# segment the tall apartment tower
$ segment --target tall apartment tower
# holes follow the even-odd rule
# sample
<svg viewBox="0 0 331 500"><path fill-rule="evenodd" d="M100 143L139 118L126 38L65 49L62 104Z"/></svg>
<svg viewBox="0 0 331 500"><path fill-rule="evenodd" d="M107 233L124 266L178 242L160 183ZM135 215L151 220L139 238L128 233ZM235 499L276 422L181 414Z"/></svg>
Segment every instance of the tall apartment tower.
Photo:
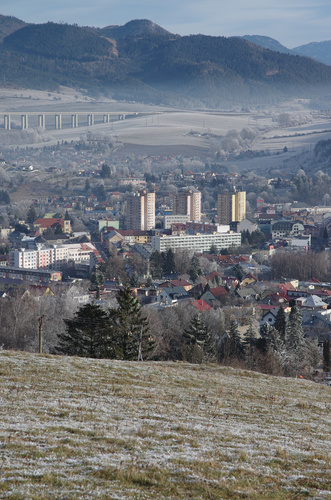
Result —
<svg viewBox="0 0 331 500"><path fill-rule="evenodd" d="M190 221L201 221L201 192L188 190L187 191L183 191L173 196L173 215L188 215Z"/></svg>
<svg viewBox="0 0 331 500"><path fill-rule="evenodd" d="M246 191L239 191L234 193L226 193L218 194L217 209L217 222L220 224L229 224L234 221L240 221L246 218Z"/></svg>
<svg viewBox="0 0 331 500"><path fill-rule="evenodd" d="M137 193L132 193L127 197L126 204L126 225L127 229L138 230L149 230L155 227L155 192L147 193L146 191L142 191Z"/></svg>

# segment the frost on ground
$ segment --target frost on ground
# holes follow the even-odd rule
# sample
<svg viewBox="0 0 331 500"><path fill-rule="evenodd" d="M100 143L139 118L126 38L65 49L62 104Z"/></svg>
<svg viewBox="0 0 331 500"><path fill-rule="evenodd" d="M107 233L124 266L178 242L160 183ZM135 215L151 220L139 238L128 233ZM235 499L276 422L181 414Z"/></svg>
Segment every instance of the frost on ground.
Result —
<svg viewBox="0 0 331 500"><path fill-rule="evenodd" d="M0 352L0 448L1 454L0 497L20 499L148 499L152 498L237 499L331 499L330 453L331 449L331 388L306 381L273 377L219 366L148 362L144 363L33 355L21 353Z"/></svg>

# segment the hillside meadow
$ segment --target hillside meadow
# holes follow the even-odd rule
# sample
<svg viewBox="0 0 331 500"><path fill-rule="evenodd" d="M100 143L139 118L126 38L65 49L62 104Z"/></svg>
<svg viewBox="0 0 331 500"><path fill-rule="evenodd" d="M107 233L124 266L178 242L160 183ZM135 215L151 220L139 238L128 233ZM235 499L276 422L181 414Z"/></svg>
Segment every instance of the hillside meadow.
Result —
<svg viewBox="0 0 331 500"><path fill-rule="evenodd" d="M301 379L279 378L217 365L195 365L165 362L125 362L0 351L0 448L1 454L0 497L6 499L189 499L331 499L331 388Z"/></svg>

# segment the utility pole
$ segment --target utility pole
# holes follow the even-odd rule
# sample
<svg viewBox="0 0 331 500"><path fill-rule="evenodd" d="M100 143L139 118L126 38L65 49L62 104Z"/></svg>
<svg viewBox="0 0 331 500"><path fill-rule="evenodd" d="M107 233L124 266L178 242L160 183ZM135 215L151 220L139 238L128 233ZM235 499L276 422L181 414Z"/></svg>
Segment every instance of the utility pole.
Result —
<svg viewBox="0 0 331 500"><path fill-rule="evenodd" d="M39 327L39 352L41 355L42 351L42 325L44 317L44 315L43 315L38 319Z"/></svg>

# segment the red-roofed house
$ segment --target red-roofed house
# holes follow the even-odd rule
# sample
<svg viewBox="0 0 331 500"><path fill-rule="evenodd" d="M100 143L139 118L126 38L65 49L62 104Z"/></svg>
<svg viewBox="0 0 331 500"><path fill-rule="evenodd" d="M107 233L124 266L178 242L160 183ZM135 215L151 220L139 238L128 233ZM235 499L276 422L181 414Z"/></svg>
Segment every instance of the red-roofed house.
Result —
<svg viewBox="0 0 331 500"><path fill-rule="evenodd" d="M211 309L213 308L201 299L200 300L196 300L192 302L191 303L192 306L199 310L199 312L203 312Z"/></svg>
<svg viewBox="0 0 331 500"><path fill-rule="evenodd" d="M225 287L220 286L222 287L218 287L212 288L202 294L201 299L211 305L216 301L228 296L229 294Z"/></svg>

